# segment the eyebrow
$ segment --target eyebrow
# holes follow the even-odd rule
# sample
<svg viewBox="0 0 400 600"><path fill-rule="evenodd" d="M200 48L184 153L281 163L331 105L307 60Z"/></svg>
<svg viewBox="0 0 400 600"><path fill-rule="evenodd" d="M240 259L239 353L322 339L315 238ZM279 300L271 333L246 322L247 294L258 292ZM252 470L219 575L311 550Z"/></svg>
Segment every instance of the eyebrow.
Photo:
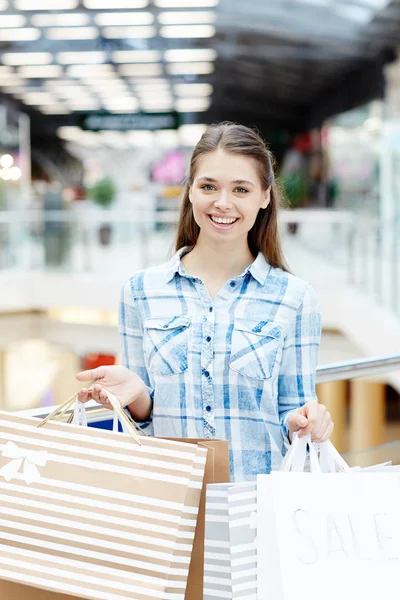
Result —
<svg viewBox="0 0 400 600"><path fill-rule="evenodd" d="M253 183L247 180L240 179L230 182L232 183L240 185L244 184L249 185L255 187ZM217 183L217 181L216 179L205 176L200 176L202 177L196 178L196 181L202 180L205 181L212 183Z"/></svg>

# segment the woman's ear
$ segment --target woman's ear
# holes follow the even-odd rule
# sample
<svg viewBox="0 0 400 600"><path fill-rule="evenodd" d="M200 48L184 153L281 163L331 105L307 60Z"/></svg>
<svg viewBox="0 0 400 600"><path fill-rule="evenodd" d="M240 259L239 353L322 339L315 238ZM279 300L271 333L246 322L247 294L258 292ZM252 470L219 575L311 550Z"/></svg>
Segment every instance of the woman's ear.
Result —
<svg viewBox="0 0 400 600"><path fill-rule="evenodd" d="M262 209L266 209L270 202L270 198L271 186L270 186L264 191L263 192L263 200L261 206Z"/></svg>
<svg viewBox="0 0 400 600"><path fill-rule="evenodd" d="M190 202L192 203L192 187L190 186L188 190L188 197Z"/></svg>

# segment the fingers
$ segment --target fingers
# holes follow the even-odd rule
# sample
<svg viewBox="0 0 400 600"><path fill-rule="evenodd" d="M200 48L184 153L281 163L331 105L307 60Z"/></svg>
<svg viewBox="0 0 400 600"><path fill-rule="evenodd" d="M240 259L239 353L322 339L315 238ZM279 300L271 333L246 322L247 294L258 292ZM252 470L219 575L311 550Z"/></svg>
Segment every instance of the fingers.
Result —
<svg viewBox="0 0 400 600"><path fill-rule="evenodd" d="M100 379L105 376L105 367L103 366L98 367L98 368L81 372L76 375L76 377L78 381L90 381L98 379Z"/></svg>
<svg viewBox="0 0 400 600"><path fill-rule="evenodd" d="M321 442L321 437L325 434L327 429L331 422L331 417L330 413L326 409L326 408L321 405L320 408L320 414L316 424L314 428L311 433L311 437L313 441Z"/></svg>
<svg viewBox="0 0 400 600"><path fill-rule="evenodd" d="M91 390L85 389L87 388L83 388L79 391L78 396L78 400L83 403L84 403L92 399Z"/></svg>
<svg viewBox="0 0 400 600"><path fill-rule="evenodd" d="M78 400L84 403L90 400L94 400L108 409L114 410L112 405L108 398L107 391L99 385L96 385L88 389L84 388L78 392Z"/></svg>
<svg viewBox="0 0 400 600"><path fill-rule="evenodd" d="M92 396L95 401L102 405L106 408L111 410L115 410L114 409L110 401L109 402L107 391L99 385L94 385L92 391Z"/></svg>
<svg viewBox="0 0 400 600"><path fill-rule="evenodd" d="M318 422L320 408L326 409L322 405L318 405L317 401L308 401L303 407L304 412L305 410L305 415L308 420L308 424L301 432L300 436L302 437L310 434L315 428Z"/></svg>
<svg viewBox="0 0 400 600"><path fill-rule="evenodd" d="M321 444L326 441L330 438L335 427L335 424L331 421L326 425L325 429L320 432L317 437L312 436L312 441Z"/></svg>

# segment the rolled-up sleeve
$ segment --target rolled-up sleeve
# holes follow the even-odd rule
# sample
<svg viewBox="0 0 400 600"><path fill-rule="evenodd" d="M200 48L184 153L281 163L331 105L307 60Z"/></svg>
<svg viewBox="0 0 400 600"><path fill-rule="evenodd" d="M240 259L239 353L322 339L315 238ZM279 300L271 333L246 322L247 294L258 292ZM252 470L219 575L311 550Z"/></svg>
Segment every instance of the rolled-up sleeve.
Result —
<svg viewBox="0 0 400 600"><path fill-rule="evenodd" d="M134 278L130 278L122 287L119 309L119 327L122 355L122 364L130 370L136 373L144 382L148 389L152 401L154 401L154 389L151 387L148 372L145 363L143 348L143 330L134 290ZM146 429L148 434L152 434L152 413L148 420L139 424L142 429Z"/></svg>
<svg viewBox="0 0 400 600"><path fill-rule="evenodd" d="M288 445L288 434L287 423L289 414L311 400L317 400L315 387L319 348L321 337L321 313L314 289L308 285L301 303L291 323L285 336L278 382L278 394L279 416L285 439Z"/></svg>

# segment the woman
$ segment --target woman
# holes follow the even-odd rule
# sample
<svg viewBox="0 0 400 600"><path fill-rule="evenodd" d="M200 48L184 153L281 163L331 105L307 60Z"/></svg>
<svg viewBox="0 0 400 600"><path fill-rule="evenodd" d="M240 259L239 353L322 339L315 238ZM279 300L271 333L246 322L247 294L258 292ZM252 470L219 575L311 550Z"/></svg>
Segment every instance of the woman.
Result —
<svg viewBox="0 0 400 600"><path fill-rule="evenodd" d="M106 392L114 393L137 421L157 436L229 439L232 480L248 479L279 467L293 432L310 433L314 441L326 441L334 428L330 416L317 401L315 393L315 374L321 330L321 319L313 288L289 273L281 253L277 222L279 196L274 180L272 156L257 132L240 125L223 123L209 126L193 152L179 223L175 256L168 263L136 273L124 284L120 309L120 327L124 366L104 367L78 374L79 381L99 380L92 390L83 389L79 395L81 402L93 398L111 409Z"/></svg>

